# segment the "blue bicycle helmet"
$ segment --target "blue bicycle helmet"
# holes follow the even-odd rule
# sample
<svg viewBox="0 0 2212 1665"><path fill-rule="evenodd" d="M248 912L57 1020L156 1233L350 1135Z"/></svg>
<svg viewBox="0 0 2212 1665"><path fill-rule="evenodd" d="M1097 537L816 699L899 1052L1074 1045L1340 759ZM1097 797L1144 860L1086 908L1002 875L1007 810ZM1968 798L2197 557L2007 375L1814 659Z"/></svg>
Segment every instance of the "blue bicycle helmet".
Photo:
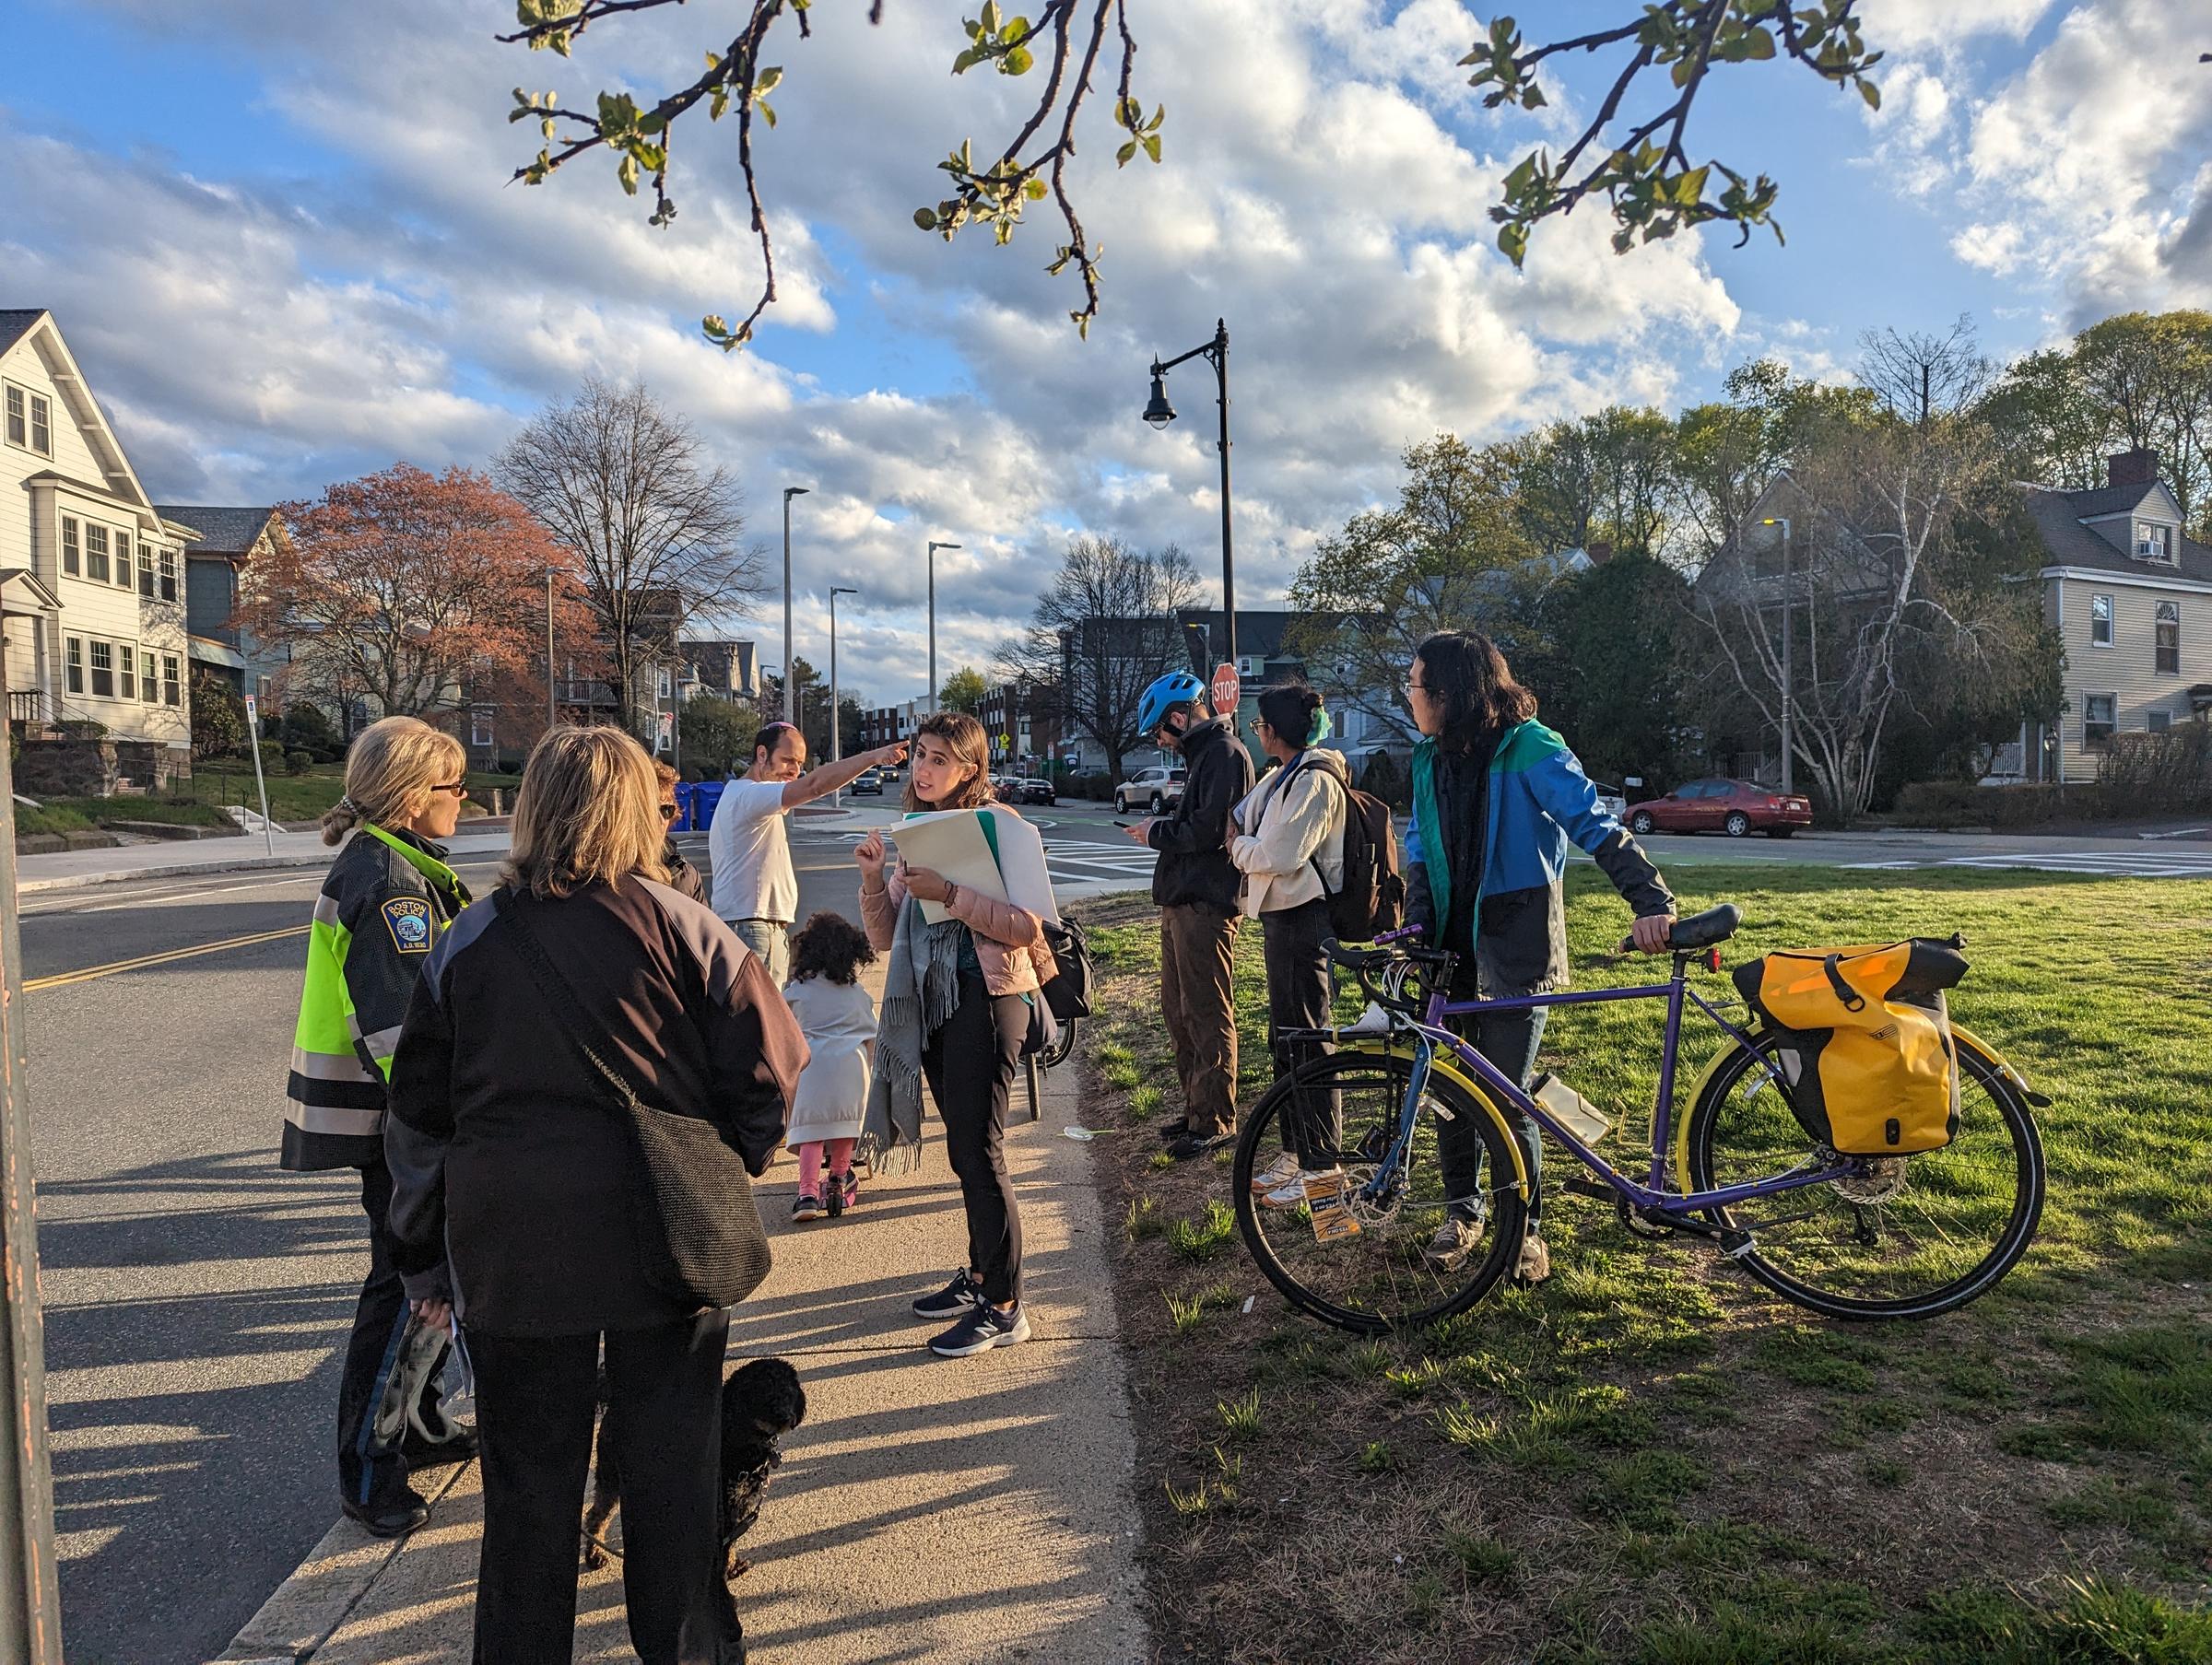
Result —
<svg viewBox="0 0 2212 1665"><path fill-rule="evenodd" d="M1146 690L1140 705L1137 728L1141 735L1148 738L1158 730L1171 708L1198 700L1205 697L1206 686L1195 674L1188 672L1173 672L1157 678Z"/></svg>

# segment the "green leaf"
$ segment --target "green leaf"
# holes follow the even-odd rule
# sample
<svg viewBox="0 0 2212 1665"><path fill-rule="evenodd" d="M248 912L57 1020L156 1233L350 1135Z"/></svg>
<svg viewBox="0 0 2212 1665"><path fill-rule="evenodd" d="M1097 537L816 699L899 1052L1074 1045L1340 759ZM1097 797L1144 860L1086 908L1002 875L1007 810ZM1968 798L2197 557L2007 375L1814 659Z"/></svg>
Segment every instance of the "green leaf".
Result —
<svg viewBox="0 0 2212 1665"><path fill-rule="evenodd" d="M1540 88L1531 82L1522 96L1523 107L1527 110L1534 110L1545 107L1547 101Z"/></svg>
<svg viewBox="0 0 2212 1665"><path fill-rule="evenodd" d="M1514 222L1501 226L1498 235L1498 246L1518 270L1523 264L1527 248L1528 229L1524 224Z"/></svg>
<svg viewBox="0 0 2212 1665"><path fill-rule="evenodd" d="M636 194L640 173L638 159L634 155L625 154L618 166L618 178L626 193L631 195Z"/></svg>
<svg viewBox="0 0 2212 1665"><path fill-rule="evenodd" d="M1025 17L1018 16L1006 24L999 32L999 38L1002 43L1012 43L1024 38L1030 30L1030 20Z"/></svg>
<svg viewBox="0 0 2212 1665"><path fill-rule="evenodd" d="M1877 111L1880 107L1880 96L1878 88L1875 83L1863 77L1858 77L1855 82L1858 91L1869 108Z"/></svg>
<svg viewBox="0 0 2212 1665"><path fill-rule="evenodd" d="M1677 203L1687 205L1700 203L1709 173L1709 166L1701 166L1679 175L1675 184L1674 198Z"/></svg>
<svg viewBox="0 0 2212 1665"><path fill-rule="evenodd" d="M1031 201L1041 200L1049 193L1046 182L1041 177L1032 176L1026 182L1023 188L1024 194Z"/></svg>
<svg viewBox="0 0 2212 1665"><path fill-rule="evenodd" d="M996 34L1000 27L1000 17L996 0L985 0L978 22L982 33L987 36Z"/></svg>
<svg viewBox="0 0 2212 1665"><path fill-rule="evenodd" d="M1000 74L1015 76L1025 75L1033 65L1033 56L1026 47L1018 46L1009 51L1000 62Z"/></svg>
<svg viewBox="0 0 2212 1665"><path fill-rule="evenodd" d="M1137 147L1137 141L1133 139L1124 144L1117 149L1115 158L1117 167L1123 166L1135 157Z"/></svg>
<svg viewBox="0 0 2212 1665"><path fill-rule="evenodd" d="M783 71L781 66L770 66L761 70L753 86L753 94L757 99L774 90L782 78Z"/></svg>
<svg viewBox="0 0 2212 1665"><path fill-rule="evenodd" d="M926 205L916 209L912 217L917 227L925 231L932 231L937 229L938 217L935 211Z"/></svg>
<svg viewBox="0 0 2212 1665"><path fill-rule="evenodd" d="M964 73L982 59L983 54L976 50L965 50L956 56L952 67L952 73L957 76Z"/></svg>
<svg viewBox="0 0 2212 1665"><path fill-rule="evenodd" d="M1161 159L1161 139L1158 134L1149 134L1140 142L1151 161L1158 165Z"/></svg>
<svg viewBox="0 0 2212 1665"><path fill-rule="evenodd" d="M1748 58L1755 62L1771 60L1776 54L1776 43L1771 32L1761 26L1748 30L1746 36Z"/></svg>
<svg viewBox="0 0 2212 1665"><path fill-rule="evenodd" d="M771 130L777 125L777 118L772 107L764 100L756 100L756 108Z"/></svg>

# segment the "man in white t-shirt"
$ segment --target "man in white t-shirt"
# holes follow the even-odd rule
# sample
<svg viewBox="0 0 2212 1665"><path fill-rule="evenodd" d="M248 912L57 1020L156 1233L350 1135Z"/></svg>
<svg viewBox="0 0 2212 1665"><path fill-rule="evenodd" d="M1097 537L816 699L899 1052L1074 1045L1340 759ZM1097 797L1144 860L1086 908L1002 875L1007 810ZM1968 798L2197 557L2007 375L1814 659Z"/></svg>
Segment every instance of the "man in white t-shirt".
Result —
<svg viewBox="0 0 2212 1665"><path fill-rule="evenodd" d="M806 748L803 734L790 723L776 721L759 730L753 761L746 778L727 783L715 808L709 835L712 908L759 956L779 990L789 978L789 930L795 919L798 895L783 818L791 809L836 791L870 768L902 763L908 747L900 742L805 773Z"/></svg>

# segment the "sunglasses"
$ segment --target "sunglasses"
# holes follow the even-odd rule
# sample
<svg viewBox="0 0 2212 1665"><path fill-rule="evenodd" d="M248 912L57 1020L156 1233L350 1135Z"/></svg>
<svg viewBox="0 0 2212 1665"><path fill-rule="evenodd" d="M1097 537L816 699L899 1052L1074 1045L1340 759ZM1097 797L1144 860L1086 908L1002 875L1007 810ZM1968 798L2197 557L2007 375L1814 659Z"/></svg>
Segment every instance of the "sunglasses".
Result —
<svg viewBox="0 0 2212 1665"><path fill-rule="evenodd" d="M438 785L431 790L436 793L450 793L457 798L465 799L468 790L465 780Z"/></svg>
<svg viewBox="0 0 2212 1665"><path fill-rule="evenodd" d="M678 814L678 805L665 803L657 805L659 815L665 822L673 821Z"/></svg>

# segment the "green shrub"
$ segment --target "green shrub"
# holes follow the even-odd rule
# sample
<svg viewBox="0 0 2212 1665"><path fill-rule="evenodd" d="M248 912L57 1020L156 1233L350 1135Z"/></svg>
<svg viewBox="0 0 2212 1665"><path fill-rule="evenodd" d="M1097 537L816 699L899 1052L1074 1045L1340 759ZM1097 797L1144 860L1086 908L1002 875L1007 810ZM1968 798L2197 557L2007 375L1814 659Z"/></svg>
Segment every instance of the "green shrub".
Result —
<svg viewBox="0 0 2212 1665"><path fill-rule="evenodd" d="M314 756L306 749L291 749L284 752L283 756L286 774L295 776L304 775L315 762Z"/></svg>

